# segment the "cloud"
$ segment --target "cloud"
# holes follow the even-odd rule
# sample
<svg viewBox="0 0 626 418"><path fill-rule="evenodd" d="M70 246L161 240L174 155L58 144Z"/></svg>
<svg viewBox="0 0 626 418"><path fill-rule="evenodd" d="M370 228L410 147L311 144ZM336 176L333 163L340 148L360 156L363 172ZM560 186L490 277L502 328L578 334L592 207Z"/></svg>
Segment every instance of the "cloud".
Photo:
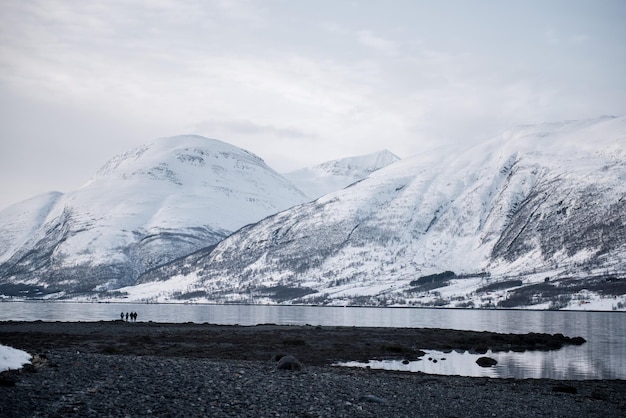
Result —
<svg viewBox="0 0 626 418"><path fill-rule="evenodd" d="M626 32L620 19L608 19L600 7L587 7L582 15L574 9L546 7L539 16L537 7L521 3L510 6L402 2L394 6L371 3L349 4L323 1L314 4L285 2L151 0L70 2L58 0L0 1L0 93L0 106L14 111L0 114L0 126L8 127L2 140L34 144L37 138L45 138L48 150L72 149L71 143L93 142L81 151L97 150L96 158L103 160L123 149L158 137L192 132L221 139L256 153L277 168L291 169L349 155L364 154L386 148L404 157L445 142L455 145L484 139L516 124L624 113L624 63L621 41ZM34 174L39 167L22 163L13 168L18 177L20 166ZM12 153L23 155L25 150L6 148ZM526 29L533 25L543 29L535 33ZM16 121L28 121L28 127L19 127ZM63 166L77 165L68 158ZM516 19L509 21L513 7ZM63 159L63 151L53 155Z"/></svg>
<svg viewBox="0 0 626 418"><path fill-rule="evenodd" d="M372 31L368 30L360 30L356 32L356 39L360 44L378 51L389 54L395 54L397 51L397 46L395 42L391 41L373 33Z"/></svg>
<svg viewBox="0 0 626 418"><path fill-rule="evenodd" d="M333 35L333 37L340 36L370 50L380 53L391 55L398 53L399 46L397 42L391 39L385 37L369 29L363 29L355 30L346 26L333 22L324 22L318 26L324 31Z"/></svg>
<svg viewBox="0 0 626 418"><path fill-rule="evenodd" d="M297 139L315 139L319 137L316 133L308 132L292 127L278 127L270 125L258 124L248 120L240 119L238 120L205 120L192 125L192 129L201 132L215 132L222 133L227 137L233 137L241 135L252 135L273 136L282 138Z"/></svg>

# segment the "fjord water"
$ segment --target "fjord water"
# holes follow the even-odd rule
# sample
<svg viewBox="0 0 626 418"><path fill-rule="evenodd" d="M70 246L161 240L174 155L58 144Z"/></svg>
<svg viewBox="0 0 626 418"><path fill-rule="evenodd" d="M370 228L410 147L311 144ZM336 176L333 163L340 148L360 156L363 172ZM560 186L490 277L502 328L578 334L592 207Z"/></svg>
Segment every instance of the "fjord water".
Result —
<svg viewBox="0 0 626 418"><path fill-rule="evenodd" d="M253 325L262 324L381 327L409 328L436 328L513 333L537 332L554 334L559 333L572 337L581 336L588 341L581 346L569 346L556 351L516 353L486 353L499 361L495 367L485 370L475 364L475 355L468 353L450 353L430 352L422 361L406 365L390 363L377 364L370 361L369 366L431 373L497 377L572 379L626 379L626 313L619 312L495 310L341 307L250 305L135 304L40 302L1 302L0 307L0 321L106 321L119 319L122 312L138 312L138 321ZM428 356L438 362L428 361Z"/></svg>

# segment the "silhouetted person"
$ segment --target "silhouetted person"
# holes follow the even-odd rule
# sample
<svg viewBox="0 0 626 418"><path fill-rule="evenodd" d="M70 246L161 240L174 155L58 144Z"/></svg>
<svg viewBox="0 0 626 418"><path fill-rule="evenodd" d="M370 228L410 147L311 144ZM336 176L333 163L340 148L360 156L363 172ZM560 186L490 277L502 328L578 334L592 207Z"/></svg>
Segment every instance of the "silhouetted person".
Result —
<svg viewBox="0 0 626 418"><path fill-rule="evenodd" d="M130 320L129 319L129 314L127 311L126 316L126 321Z"/></svg>
<svg viewBox="0 0 626 418"><path fill-rule="evenodd" d="M122 321L124 321L124 312L121 312L120 316Z"/></svg>

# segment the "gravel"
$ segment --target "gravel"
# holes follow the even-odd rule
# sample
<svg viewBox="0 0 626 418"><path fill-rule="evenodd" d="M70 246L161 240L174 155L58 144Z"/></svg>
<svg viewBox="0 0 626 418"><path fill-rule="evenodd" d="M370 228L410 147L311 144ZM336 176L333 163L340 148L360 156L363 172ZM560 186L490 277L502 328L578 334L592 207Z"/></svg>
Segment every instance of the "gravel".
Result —
<svg viewBox="0 0 626 418"><path fill-rule="evenodd" d="M278 370L273 362L233 360L211 360L194 358L97 354L63 350L51 350L36 359L34 366L13 373L16 378L13 386L0 386L0 415L4 417L73 416L123 417L160 416L260 417L481 417L487 416L604 417L624 416L626 409L626 381L587 381L559 382L547 380L526 380L453 377L332 367L305 366L301 371Z"/></svg>

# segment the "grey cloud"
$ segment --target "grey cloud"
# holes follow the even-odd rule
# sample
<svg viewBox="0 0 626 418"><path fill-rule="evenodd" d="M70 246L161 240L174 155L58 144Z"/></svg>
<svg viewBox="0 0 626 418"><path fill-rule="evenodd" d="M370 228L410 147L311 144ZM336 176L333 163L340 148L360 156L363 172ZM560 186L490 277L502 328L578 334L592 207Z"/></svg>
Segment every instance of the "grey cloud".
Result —
<svg viewBox="0 0 626 418"><path fill-rule="evenodd" d="M258 124L248 120L240 119L242 120L233 120L213 121L209 120L198 122L193 128L203 132L210 132L214 131L228 133L236 135L269 135L279 137L297 139L314 139L318 137L317 133L308 132L292 127L278 127L270 125Z"/></svg>
<svg viewBox="0 0 626 418"><path fill-rule="evenodd" d="M397 47L396 43L377 34L369 30L361 30L356 33L356 38L359 43L365 46L385 53L394 54L397 52Z"/></svg>
<svg viewBox="0 0 626 418"><path fill-rule="evenodd" d="M499 3L489 2L364 2L353 8L346 2L258 2L250 0L177 1L159 0L69 2L60 0L0 1L0 94L0 152L0 204L18 200L18 190L72 189L95 170L101 161L91 161L88 168L79 167L86 159L81 152L103 159L138 143L158 137L191 132L231 142L289 169L381 149L381 144L402 156L422 151L424 145L447 145L482 139L517 124L592 117L601 114L623 114L626 70L621 40L626 37L623 19L626 2L616 0L595 5L567 1ZM45 158L35 159L31 150L39 148ZM55 187L36 181L47 178Z"/></svg>

